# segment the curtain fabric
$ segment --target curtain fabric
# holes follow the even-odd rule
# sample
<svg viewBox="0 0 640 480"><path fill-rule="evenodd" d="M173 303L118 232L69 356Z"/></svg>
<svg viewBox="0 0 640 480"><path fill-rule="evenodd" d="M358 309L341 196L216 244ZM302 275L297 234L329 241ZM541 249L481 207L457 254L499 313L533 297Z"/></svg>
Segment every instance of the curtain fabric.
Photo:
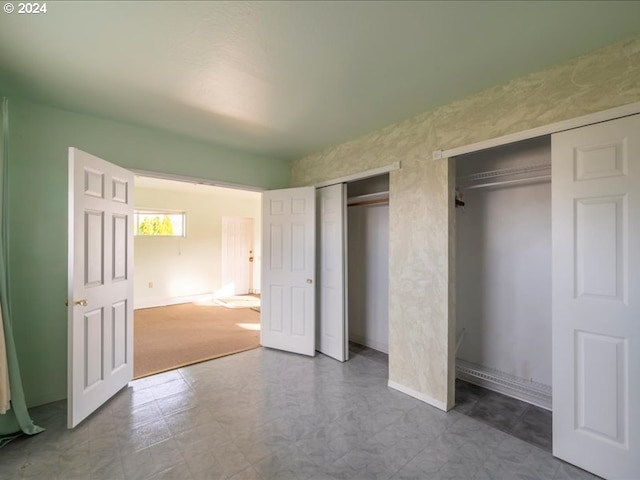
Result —
<svg viewBox="0 0 640 480"><path fill-rule="evenodd" d="M6 355L6 362L8 374L10 398L10 409L0 416L0 447L21 433L32 435L44 431L41 427L35 425L30 417L26 404L19 368L12 328L10 311L8 273L6 261L8 249L7 208L7 170L9 130L8 99L2 98L2 134L0 154L0 170L2 177L0 197L1 230L0 235L0 310L4 339L3 344Z"/></svg>
<svg viewBox="0 0 640 480"><path fill-rule="evenodd" d="M8 367L5 342L4 329L4 323L0 312L0 414L5 414L10 408L10 389Z"/></svg>

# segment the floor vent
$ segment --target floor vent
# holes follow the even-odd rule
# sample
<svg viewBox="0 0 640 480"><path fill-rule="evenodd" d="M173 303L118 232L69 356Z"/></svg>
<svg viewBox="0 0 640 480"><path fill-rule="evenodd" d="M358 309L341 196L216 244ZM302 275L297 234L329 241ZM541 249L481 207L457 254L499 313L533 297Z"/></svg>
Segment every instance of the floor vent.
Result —
<svg viewBox="0 0 640 480"><path fill-rule="evenodd" d="M456 376L460 379L481 386L485 388L532 404L548 410L552 410L552 390L550 386L517 377L503 372L478 365L460 359L456 359Z"/></svg>

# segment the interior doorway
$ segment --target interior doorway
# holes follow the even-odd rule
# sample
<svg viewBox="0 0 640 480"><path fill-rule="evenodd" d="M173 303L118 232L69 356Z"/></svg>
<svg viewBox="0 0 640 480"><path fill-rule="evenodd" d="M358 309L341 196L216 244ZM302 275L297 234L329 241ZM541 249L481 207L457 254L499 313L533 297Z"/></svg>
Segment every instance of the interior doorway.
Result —
<svg viewBox="0 0 640 480"><path fill-rule="evenodd" d="M249 305L221 301L259 291L259 246L261 219L261 193L185 181L136 176L134 198L136 211L157 212L159 217L147 219L147 224L154 223L166 227L156 235L144 235L134 227L134 269L135 273L134 296L134 365L137 378L242 351L259 346L260 313L251 307L260 299L251 297L253 302ZM176 216L184 223L178 228L168 226ZM155 231L147 226L145 233Z"/></svg>

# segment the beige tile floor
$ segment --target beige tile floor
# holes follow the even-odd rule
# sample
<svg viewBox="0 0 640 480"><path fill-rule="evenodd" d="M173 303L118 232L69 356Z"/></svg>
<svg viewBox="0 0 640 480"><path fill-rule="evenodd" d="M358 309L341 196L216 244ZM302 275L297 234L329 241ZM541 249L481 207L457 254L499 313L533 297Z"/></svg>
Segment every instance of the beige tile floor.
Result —
<svg viewBox="0 0 640 480"><path fill-rule="evenodd" d="M320 354L312 359L262 348L135 381L72 432L65 428L65 402L58 402L33 409L32 415L47 431L34 437L21 437L0 450L0 478L4 480L23 479L187 479L392 479L592 479L591 475L552 457L547 451L455 410L445 413L387 387L387 356L374 351L353 346L351 361L342 364Z"/></svg>

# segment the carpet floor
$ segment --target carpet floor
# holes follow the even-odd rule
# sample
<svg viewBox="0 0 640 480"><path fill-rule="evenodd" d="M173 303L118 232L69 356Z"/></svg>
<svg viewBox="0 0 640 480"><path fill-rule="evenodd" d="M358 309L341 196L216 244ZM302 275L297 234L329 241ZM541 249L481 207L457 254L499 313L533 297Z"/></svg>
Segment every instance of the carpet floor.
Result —
<svg viewBox="0 0 640 480"><path fill-rule="evenodd" d="M249 308L231 309L220 306L187 304L136 310L134 314L134 378L139 378L196 363L256 348L260 345L260 314Z"/></svg>

